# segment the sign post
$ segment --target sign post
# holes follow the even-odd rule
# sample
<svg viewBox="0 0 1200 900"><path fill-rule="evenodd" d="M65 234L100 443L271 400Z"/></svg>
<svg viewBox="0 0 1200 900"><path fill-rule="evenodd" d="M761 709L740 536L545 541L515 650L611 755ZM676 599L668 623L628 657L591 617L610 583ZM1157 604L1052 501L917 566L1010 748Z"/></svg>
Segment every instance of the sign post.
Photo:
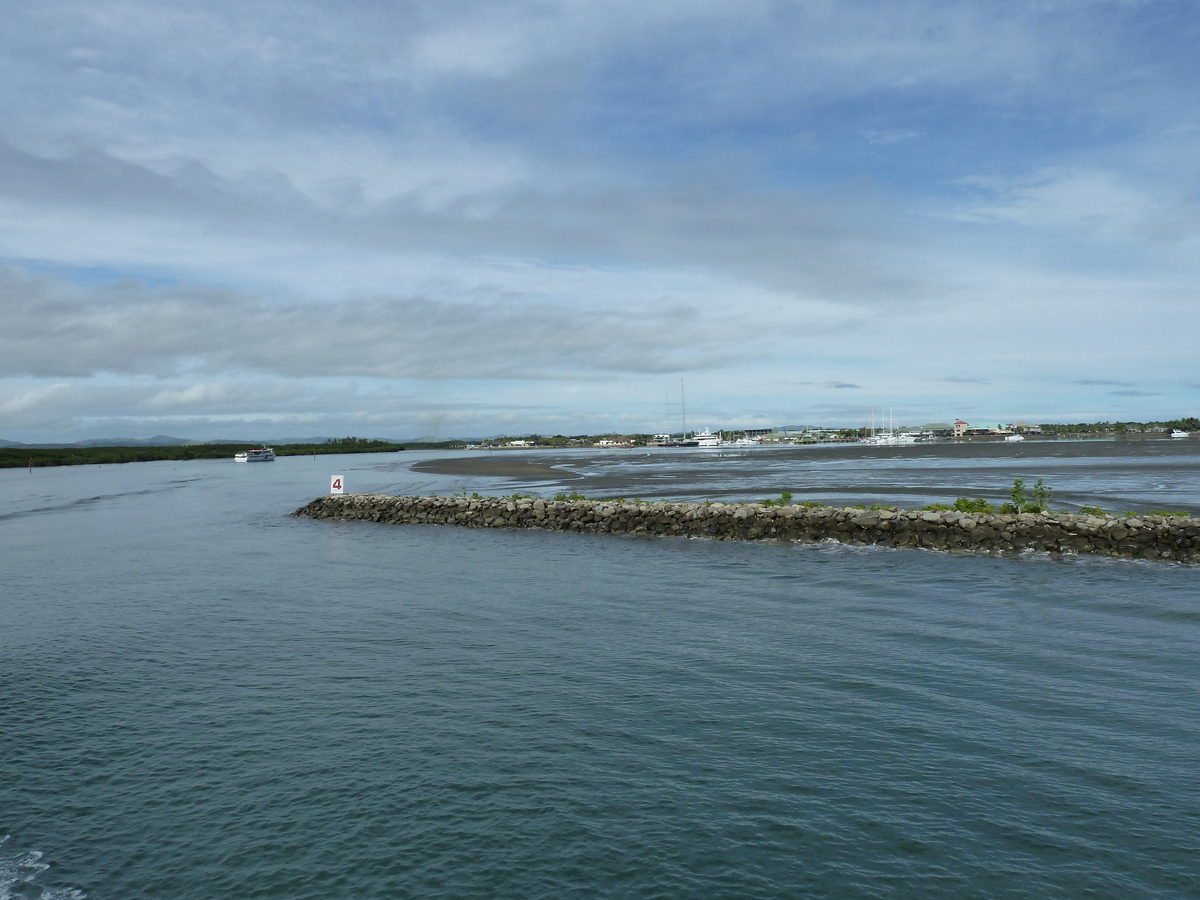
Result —
<svg viewBox="0 0 1200 900"><path fill-rule="evenodd" d="M339 495L344 493L344 477L341 475L333 475L331 478L330 494L339 494Z"/></svg>

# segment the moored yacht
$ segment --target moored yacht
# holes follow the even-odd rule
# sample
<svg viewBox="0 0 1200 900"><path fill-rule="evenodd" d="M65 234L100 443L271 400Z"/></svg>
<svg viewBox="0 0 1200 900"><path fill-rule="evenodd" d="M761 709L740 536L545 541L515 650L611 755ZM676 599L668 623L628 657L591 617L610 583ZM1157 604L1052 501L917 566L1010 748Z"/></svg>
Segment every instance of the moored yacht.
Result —
<svg viewBox="0 0 1200 900"><path fill-rule="evenodd" d="M703 432L697 433L694 437L697 446L701 448L714 448L721 446L721 439L719 435L712 433L707 427Z"/></svg>
<svg viewBox="0 0 1200 900"><path fill-rule="evenodd" d="M917 444L921 437L921 433L910 431L898 431L895 425L894 416L885 416L883 429L877 432L875 428L875 420L874 411L872 409L870 429L870 433L859 438L858 442L870 445L884 445L889 446ZM890 417L890 426L887 422Z"/></svg>
<svg viewBox="0 0 1200 900"><path fill-rule="evenodd" d="M1191 435L1191 433L1174 427L1170 435L1171 438L1189 438Z"/></svg>
<svg viewBox="0 0 1200 900"><path fill-rule="evenodd" d="M275 452L272 448L264 447L250 451L245 451L235 454L234 461L239 462L270 461L275 460L276 456Z"/></svg>
<svg viewBox="0 0 1200 900"><path fill-rule="evenodd" d="M669 434L656 434L651 442L651 446L658 447L678 447L683 446L680 440Z"/></svg>
<svg viewBox="0 0 1200 900"><path fill-rule="evenodd" d="M920 436L912 432L894 433L888 433L884 433L874 434L860 438L858 442L873 445L886 445L891 446L915 444L918 440Z"/></svg>

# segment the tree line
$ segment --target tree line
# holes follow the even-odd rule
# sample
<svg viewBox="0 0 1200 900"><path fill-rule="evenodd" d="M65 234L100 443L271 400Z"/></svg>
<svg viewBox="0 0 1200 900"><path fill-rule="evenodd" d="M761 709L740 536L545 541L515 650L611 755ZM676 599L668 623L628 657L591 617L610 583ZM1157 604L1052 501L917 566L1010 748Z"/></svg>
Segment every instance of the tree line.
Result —
<svg viewBox="0 0 1200 900"><path fill-rule="evenodd" d="M114 464L134 462L176 460L180 461L209 459L232 458L236 453L256 449L263 444L235 443L161 446L124 446L37 448L16 447L0 448L0 468ZM437 445L401 444L387 441L348 437L317 443L278 444L273 447L277 456L289 456L402 451L409 447L424 447Z"/></svg>

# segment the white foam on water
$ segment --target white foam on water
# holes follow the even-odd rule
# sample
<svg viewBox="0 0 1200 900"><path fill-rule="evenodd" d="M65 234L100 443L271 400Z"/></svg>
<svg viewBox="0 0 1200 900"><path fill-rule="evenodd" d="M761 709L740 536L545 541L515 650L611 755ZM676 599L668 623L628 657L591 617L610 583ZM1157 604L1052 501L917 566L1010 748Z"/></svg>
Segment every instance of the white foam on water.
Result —
<svg viewBox="0 0 1200 900"><path fill-rule="evenodd" d="M50 864L43 861L43 851L33 850L21 852L6 851L4 846L11 836L5 834L0 840L0 900L85 900L87 894L75 888L41 888L33 882L44 872L50 868Z"/></svg>

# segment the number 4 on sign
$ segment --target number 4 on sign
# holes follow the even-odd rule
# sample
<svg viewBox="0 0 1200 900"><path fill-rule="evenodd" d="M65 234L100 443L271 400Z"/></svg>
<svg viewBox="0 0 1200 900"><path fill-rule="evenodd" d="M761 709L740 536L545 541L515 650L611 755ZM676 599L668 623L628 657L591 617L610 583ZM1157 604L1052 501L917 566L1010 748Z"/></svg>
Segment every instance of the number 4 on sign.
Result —
<svg viewBox="0 0 1200 900"><path fill-rule="evenodd" d="M330 494L344 494L344 478L340 475L333 475L331 478Z"/></svg>

